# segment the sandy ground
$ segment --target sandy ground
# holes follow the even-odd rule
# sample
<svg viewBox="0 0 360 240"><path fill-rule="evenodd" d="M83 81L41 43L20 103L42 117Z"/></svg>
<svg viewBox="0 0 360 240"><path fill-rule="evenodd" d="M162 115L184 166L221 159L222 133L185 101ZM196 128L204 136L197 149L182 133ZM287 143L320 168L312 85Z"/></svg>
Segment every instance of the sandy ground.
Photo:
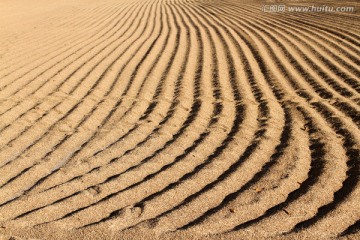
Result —
<svg viewBox="0 0 360 240"><path fill-rule="evenodd" d="M360 167L360 2L353 1L287 1L286 6L312 5L353 6L356 11L344 13L285 12L271 13L261 11L264 5L274 5L279 1L200 0L0 0L0 239L316 239L360 239Z"/></svg>

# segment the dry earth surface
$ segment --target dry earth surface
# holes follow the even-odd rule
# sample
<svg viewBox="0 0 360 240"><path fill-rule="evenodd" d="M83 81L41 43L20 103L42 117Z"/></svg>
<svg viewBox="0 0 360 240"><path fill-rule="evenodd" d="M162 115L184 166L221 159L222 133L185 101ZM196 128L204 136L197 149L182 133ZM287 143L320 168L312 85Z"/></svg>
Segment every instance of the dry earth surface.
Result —
<svg viewBox="0 0 360 240"><path fill-rule="evenodd" d="M233 0L0 0L0 235L5 239L242 239L320 239L337 238L360 239L360 188L359 175L360 153L360 1L286 1L287 5L296 4L320 4L354 6L357 11L350 13L264 13L261 9L264 2Z"/></svg>

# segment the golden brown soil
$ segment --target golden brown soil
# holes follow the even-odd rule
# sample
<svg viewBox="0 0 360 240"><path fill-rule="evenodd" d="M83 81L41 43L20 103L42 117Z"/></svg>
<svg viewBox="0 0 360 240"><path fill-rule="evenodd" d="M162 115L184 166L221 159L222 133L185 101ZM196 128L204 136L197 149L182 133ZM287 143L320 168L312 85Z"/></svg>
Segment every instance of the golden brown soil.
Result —
<svg viewBox="0 0 360 240"><path fill-rule="evenodd" d="M360 219L360 21L359 1L312 1L304 4L324 4L356 7L353 13L262 13L262 2L231 0L0 0L0 239L198 239L319 239L338 238L359 239Z"/></svg>

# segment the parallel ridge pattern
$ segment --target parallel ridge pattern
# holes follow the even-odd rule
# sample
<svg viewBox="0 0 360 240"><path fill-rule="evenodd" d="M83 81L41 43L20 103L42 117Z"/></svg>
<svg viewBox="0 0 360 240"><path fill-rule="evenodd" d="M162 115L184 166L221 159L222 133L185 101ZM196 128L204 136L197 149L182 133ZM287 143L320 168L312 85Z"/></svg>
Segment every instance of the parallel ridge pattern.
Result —
<svg viewBox="0 0 360 240"><path fill-rule="evenodd" d="M337 14L293 13L263 14L260 4L229 0L113 0L75 11L80 12L64 20L54 16L56 28L43 35L39 29L24 33L22 39L2 40L9 53L2 56L0 70L0 226L19 226L82 229L103 227L118 231L140 227L150 228L156 232L186 231L205 234L230 233L244 230L269 234L297 234L303 232L333 236L348 235L360 231L360 199L360 16L355 13Z"/></svg>

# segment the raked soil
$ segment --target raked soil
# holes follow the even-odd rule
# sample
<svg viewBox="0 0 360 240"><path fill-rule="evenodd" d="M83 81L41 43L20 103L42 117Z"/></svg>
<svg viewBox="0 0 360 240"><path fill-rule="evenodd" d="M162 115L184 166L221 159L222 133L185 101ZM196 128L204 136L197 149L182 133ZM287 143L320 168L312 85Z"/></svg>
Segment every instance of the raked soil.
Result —
<svg viewBox="0 0 360 240"><path fill-rule="evenodd" d="M306 5L353 6L356 11L347 13L285 12L270 13L261 11L263 5L280 4L275 1L208 0L0 0L0 239L271 239L327 239L331 238L360 239L360 1L287 1L285 5Z"/></svg>

